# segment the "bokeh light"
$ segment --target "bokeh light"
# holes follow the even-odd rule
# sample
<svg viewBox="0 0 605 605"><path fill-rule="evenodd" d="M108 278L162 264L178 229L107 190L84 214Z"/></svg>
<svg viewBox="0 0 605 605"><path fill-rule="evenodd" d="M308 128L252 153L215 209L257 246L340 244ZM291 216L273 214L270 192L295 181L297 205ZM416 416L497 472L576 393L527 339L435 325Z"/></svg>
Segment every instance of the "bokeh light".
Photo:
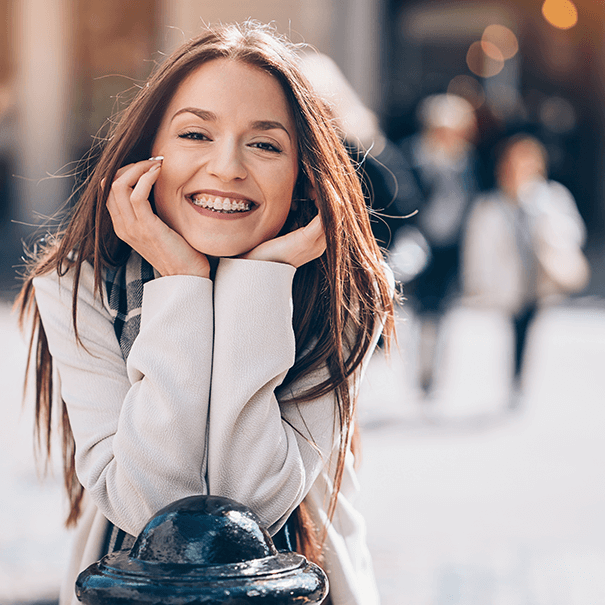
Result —
<svg viewBox="0 0 605 605"><path fill-rule="evenodd" d="M508 60L515 56L519 49L519 44L516 36L512 30L505 26L497 24L492 24L485 29L482 38L482 45L487 55L491 45L496 46L504 60Z"/></svg>
<svg viewBox="0 0 605 605"><path fill-rule="evenodd" d="M515 116L523 116L524 109L520 101L519 91L515 87L503 82L492 82L489 89L490 103L490 108L494 115L503 120L507 120L511 119Z"/></svg>
<svg viewBox="0 0 605 605"><path fill-rule="evenodd" d="M480 77L487 78L497 75L504 68L504 59L499 49L493 43L485 41L475 41L470 46L466 58L467 64L471 72Z"/></svg>
<svg viewBox="0 0 605 605"><path fill-rule="evenodd" d="M574 3L570 0L545 0L542 6L542 14L549 23L555 27L561 29L568 29L576 25L578 18L578 12Z"/></svg>
<svg viewBox="0 0 605 605"><path fill-rule="evenodd" d="M560 134L566 133L571 131L575 128L577 120L576 112L572 104L567 100L558 96L552 96L543 101L539 109L539 118L542 124L551 131Z"/></svg>
<svg viewBox="0 0 605 605"><path fill-rule="evenodd" d="M482 85L473 77L465 75L458 75L451 80L447 88L447 92L450 94L459 96L464 98L472 105L474 109L478 109L485 101L485 92Z"/></svg>
<svg viewBox="0 0 605 605"><path fill-rule="evenodd" d="M491 42L482 40L480 43L482 49L486 56L499 64L504 62L504 57L499 47Z"/></svg>

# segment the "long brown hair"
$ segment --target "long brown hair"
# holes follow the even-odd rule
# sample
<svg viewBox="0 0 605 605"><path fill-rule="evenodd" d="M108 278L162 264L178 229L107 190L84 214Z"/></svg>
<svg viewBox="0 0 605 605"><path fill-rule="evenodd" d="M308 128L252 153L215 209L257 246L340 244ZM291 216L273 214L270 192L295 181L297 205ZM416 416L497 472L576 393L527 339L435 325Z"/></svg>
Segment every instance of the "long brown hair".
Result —
<svg viewBox="0 0 605 605"><path fill-rule="evenodd" d="M184 78L204 62L220 57L242 61L267 71L279 81L294 114L298 141L299 176L294 193L295 203L283 231L305 225L319 210L326 234L327 248L325 255L297 269L293 284L294 326L297 350L296 360L285 380L286 385L321 367L328 367L329 377L298 396L294 403L302 403L334 391L337 404L340 436L334 491L329 504L328 518L332 518L342 478L345 454L351 443L355 404L349 390L379 324L383 324L387 342L393 327L392 289L384 271L381 253L372 234L360 181L326 109L297 68L296 47L266 26L250 21L241 25L213 26L179 48L159 66L113 125L96 163L89 171L67 224L33 260L16 303L22 324L29 318L33 323L29 363L35 365L36 385L36 435L49 455L53 398L53 362L36 305L32 279L55 270L61 275L73 270L74 284L72 315L77 339L76 313L78 301L78 287L82 262L93 264L96 292L102 293L104 270L125 263L131 250L115 233L105 204L117 170L125 164L149 158L154 137L172 95ZM66 488L71 502L67 525L75 524L79 516L83 489L75 474L74 443L65 403L61 401L60 415ZM302 505L296 510L298 548L313 560L320 558L321 542ZM316 205L306 199L313 189Z"/></svg>

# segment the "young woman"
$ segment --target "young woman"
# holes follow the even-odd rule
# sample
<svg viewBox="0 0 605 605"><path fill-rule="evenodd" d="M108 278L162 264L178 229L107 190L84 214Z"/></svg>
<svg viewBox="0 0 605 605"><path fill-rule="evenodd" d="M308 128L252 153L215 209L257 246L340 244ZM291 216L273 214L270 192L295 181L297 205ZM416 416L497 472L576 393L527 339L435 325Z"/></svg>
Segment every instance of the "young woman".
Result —
<svg viewBox="0 0 605 605"><path fill-rule="evenodd" d="M378 603L362 522L351 503L357 490L354 468L354 412L359 380L383 328L388 340L392 327L392 287L371 231L359 181L327 111L300 73L294 47L260 24L211 27L164 60L116 123L87 179L67 226L35 258L18 302L24 320L32 311L35 328L31 358L37 367L37 432L49 447L54 372L59 376L66 485L71 505L68 523L77 527L71 565L62 590L61 605L74 602L73 584L78 573L107 552L127 545L156 511L175 500L197 493L227 496L252 508L281 545L294 533L294 548L322 565L329 577L333 604Z"/></svg>

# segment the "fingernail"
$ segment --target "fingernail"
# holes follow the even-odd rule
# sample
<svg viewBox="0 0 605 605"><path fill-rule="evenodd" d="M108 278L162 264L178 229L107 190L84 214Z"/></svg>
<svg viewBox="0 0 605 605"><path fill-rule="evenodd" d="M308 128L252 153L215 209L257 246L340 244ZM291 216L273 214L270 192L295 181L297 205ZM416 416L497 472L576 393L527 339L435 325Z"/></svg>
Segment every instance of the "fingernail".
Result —
<svg viewBox="0 0 605 605"><path fill-rule="evenodd" d="M159 164L155 164L147 171L150 172L155 171L159 169L161 167L161 163L157 163Z"/></svg>
<svg viewBox="0 0 605 605"><path fill-rule="evenodd" d="M162 161L164 158L164 156L156 156L154 157L150 157L149 160L154 161Z"/></svg>

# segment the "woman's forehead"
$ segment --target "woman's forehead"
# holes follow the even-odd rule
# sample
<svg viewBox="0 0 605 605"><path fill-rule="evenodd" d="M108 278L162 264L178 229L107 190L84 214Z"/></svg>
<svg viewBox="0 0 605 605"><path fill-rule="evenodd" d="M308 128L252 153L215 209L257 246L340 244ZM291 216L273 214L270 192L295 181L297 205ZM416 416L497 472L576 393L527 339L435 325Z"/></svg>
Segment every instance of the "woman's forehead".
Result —
<svg viewBox="0 0 605 605"><path fill-rule="evenodd" d="M202 109L215 108L218 112L236 109L240 112L254 114L281 115L283 119L293 122L292 109L280 82L276 77L264 69L241 60L226 58L216 58L205 62L194 69L178 86L167 110L167 114L172 114L182 107L205 105Z"/></svg>

